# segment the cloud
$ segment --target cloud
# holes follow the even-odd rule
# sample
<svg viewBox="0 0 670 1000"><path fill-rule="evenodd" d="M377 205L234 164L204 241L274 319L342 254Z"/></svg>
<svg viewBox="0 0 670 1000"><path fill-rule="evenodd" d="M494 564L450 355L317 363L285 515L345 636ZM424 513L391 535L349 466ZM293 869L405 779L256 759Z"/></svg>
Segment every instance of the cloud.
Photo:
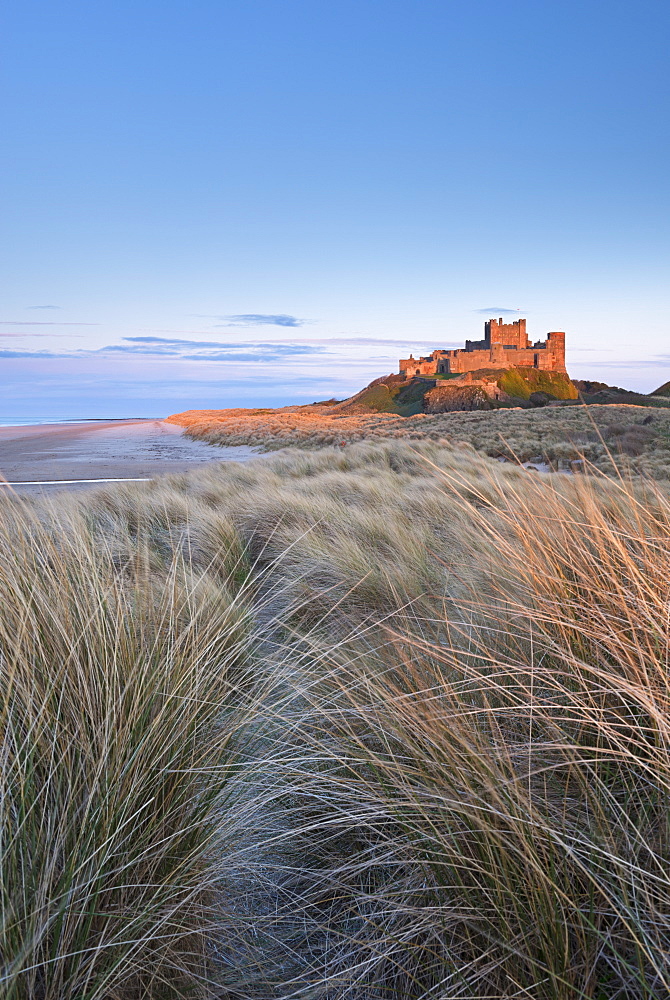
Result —
<svg viewBox="0 0 670 1000"><path fill-rule="evenodd" d="M255 341L260 343L322 344L327 345L371 345L409 347L420 349L428 348L433 349L438 339L433 336L428 336L423 339L415 336L401 339L396 339L356 336L314 337L292 337L286 340L280 340L276 337L269 341ZM155 333L197 334L207 336L207 331L177 330L159 328L145 328ZM464 346L462 341L439 341L440 346L447 348L455 348ZM177 338L142 338L123 338L128 341L171 341ZM202 341L201 344L214 344L209 341ZM224 347L231 347L230 343L226 343Z"/></svg>
<svg viewBox="0 0 670 1000"><path fill-rule="evenodd" d="M216 353L191 355L179 355L183 360L202 361L224 361L247 362L272 362L291 357L310 355L321 353L323 349L317 347L300 349L293 348L289 345L275 345L274 350L272 345L259 345L260 349L253 353L235 352L220 352Z"/></svg>
<svg viewBox="0 0 670 1000"><path fill-rule="evenodd" d="M93 350L79 350L56 352L33 350L1 350L0 358L50 358L89 359L104 356L114 357L131 356L169 360L216 362L226 361L239 362L278 362L292 358L300 359L325 353L325 346L307 344L260 342L220 342L154 337L124 337L124 343L109 345ZM4 334L0 331L0 337L17 336L22 334ZM47 336L47 334L30 334L30 336Z"/></svg>
<svg viewBox="0 0 670 1000"><path fill-rule="evenodd" d="M43 358L48 359L72 357L70 354L55 353L43 351L17 351L0 349L0 358L10 359L13 358L28 358L39 359Z"/></svg>
<svg viewBox="0 0 670 1000"><path fill-rule="evenodd" d="M62 308L60 306L52 305L33 305L25 308L35 310L58 310Z"/></svg>
<svg viewBox="0 0 670 1000"><path fill-rule="evenodd" d="M43 337L56 336L56 334L51 332L34 331L28 332L4 331L0 331L0 338L28 338ZM72 336L84 336L80 334L78 335L69 335Z"/></svg>
<svg viewBox="0 0 670 1000"><path fill-rule="evenodd" d="M433 349L436 341L435 337L399 339L392 339L361 337L333 337L335 338L310 339L311 343L343 345L371 345L408 347L413 345L417 350L420 345ZM440 348L458 348L463 346L463 342L452 342L439 340Z"/></svg>
<svg viewBox="0 0 670 1000"><path fill-rule="evenodd" d="M230 361L247 362L264 361L278 361L284 358L320 354L324 352L324 347L307 344L277 343L264 342L254 343L244 343L218 342L148 336L124 338L123 344L109 346L99 349L96 353L108 353L166 357L194 361Z"/></svg>
<svg viewBox="0 0 670 1000"><path fill-rule="evenodd" d="M179 338L169 338L152 336L123 337L124 342L142 345L154 345L159 348L162 347L169 347L178 348L186 346L192 348L200 347L205 348L213 348L222 347L228 349L239 345L234 345L229 342L201 341ZM105 350L115 348L102 348ZM123 349L122 345L118 346Z"/></svg>
<svg viewBox="0 0 670 1000"><path fill-rule="evenodd" d="M34 423L39 419L62 419L102 417L160 417L190 408L206 409L233 406L278 406L332 397L345 398L361 385L347 373L297 372L290 370L269 378L259 378L255 367L247 374L235 373L223 378L215 366L183 365L176 375L165 364L104 362L99 357L95 365L88 363L82 371L81 363L12 361L12 377L3 388L0 404L0 424L21 419Z"/></svg>
<svg viewBox="0 0 670 1000"><path fill-rule="evenodd" d="M56 326L60 327L65 326L99 326L99 323L70 322L48 321L0 321L0 325L21 326Z"/></svg>
<svg viewBox="0 0 670 1000"><path fill-rule="evenodd" d="M223 324L217 324L217 327L221 326L226 327L245 327L267 325L295 328L303 326L309 321L285 314L235 314L237 315L217 316L212 318L226 320L227 322Z"/></svg>
<svg viewBox="0 0 670 1000"><path fill-rule="evenodd" d="M499 316L507 314L519 314L524 310L518 309L514 309L499 307L488 307L474 310L476 313L489 315L492 316Z"/></svg>
<svg viewBox="0 0 670 1000"><path fill-rule="evenodd" d="M68 358L73 360L103 357L132 357L170 361L256 363L280 363L292 360L305 362L326 355L333 360L344 358L335 350L329 352L329 348L356 346L373 348L396 347L398 352L406 352L411 348L418 351L432 347L432 341L384 339L365 337L335 337L316 340L312 338L243 341L224 341L179 337L164 337L153 335L123 337L123 342L89 350L76 350L53 352L34 350L6 350L0 353L1 358ZM53 335L49 332L36 331L3 333L0 329L0 339L14 337L43 337ZM363 363L374 355L377 361L387 360L386 352L368 351L369 358L351 358L347 363ZM441 342L442 347L459 347L459 343Z"/></svg>

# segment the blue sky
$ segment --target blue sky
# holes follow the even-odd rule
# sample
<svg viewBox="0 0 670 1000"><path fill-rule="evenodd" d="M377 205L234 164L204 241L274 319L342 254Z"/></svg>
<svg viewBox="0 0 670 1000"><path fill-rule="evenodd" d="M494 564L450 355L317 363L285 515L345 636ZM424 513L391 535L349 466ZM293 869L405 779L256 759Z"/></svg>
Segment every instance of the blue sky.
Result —
<svg viewBox="0 0 670 1000"><path fill-rule="evenodd" d="M666 0L504 0L132 0L20 0L1 14L2 60L2 312L0 316L0 419L161 414L192 407L276 404L345 395L396 367L398 356L479 337L487 315L525 315L533 338L564 328L571 374L649 390L670 377L667 292L669 205L668 43L670 15Z"/></svg>

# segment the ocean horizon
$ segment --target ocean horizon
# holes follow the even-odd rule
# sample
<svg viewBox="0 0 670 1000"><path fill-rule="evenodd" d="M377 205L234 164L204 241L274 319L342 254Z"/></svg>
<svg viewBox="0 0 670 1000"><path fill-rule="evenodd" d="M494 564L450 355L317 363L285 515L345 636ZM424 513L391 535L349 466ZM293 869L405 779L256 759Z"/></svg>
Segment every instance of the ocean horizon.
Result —
<svg viewBox="0 0 670 1000"><path fill-rule="evenodd" d="M121 422L129 420L161 420L166 418L163 416L156 416L152 417L144 416L130 416L120 417L98 417L56 418L44 418L22 419L12 420L0 419L0 428L5 427L39 426L43 425L66 424L101 422Z"/></svg>

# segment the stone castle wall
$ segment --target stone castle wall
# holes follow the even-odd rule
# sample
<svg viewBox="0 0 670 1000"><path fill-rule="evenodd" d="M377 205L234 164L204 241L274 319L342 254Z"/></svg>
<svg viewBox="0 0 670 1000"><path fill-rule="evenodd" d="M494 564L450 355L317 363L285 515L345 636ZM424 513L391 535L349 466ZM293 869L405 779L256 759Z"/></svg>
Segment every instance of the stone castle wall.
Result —
<svg viewBox="0 0 670 1000"><path fill-rule="evenodd" d="M565 371L565 333L556 331L548 333L545 341L531 342L526 333L526 319L521 319L509 324L504 324L501 319L485 322L485 338L481 341L466 341L465 349L445 350L435 350L429 356L416 359L411 357L399 360L399 371L407 378L440 374L458 374L488 368L530 367L548 371Z"/></svg>

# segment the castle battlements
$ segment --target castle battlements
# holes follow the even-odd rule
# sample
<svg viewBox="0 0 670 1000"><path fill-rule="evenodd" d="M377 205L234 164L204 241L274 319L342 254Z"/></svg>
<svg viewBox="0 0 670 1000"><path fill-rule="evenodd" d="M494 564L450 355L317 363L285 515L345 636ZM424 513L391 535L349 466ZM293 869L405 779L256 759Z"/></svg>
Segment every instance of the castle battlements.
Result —
<svg viewBox="0 0 670 1000"><path fill-rule="evenodd" d="M488 368L505 368L525 366L543 370L565 372L565 332L551 332L546 335L546 340L532 343L526 334L526 319L520 319L510 323L506 323L500 318L485 322L484 339L480 341L466 341L464 349L444 350L435 350L428 356L415 359L412 355L399 361L399 371L407 378L423 375L456 374Z"/></svg>

